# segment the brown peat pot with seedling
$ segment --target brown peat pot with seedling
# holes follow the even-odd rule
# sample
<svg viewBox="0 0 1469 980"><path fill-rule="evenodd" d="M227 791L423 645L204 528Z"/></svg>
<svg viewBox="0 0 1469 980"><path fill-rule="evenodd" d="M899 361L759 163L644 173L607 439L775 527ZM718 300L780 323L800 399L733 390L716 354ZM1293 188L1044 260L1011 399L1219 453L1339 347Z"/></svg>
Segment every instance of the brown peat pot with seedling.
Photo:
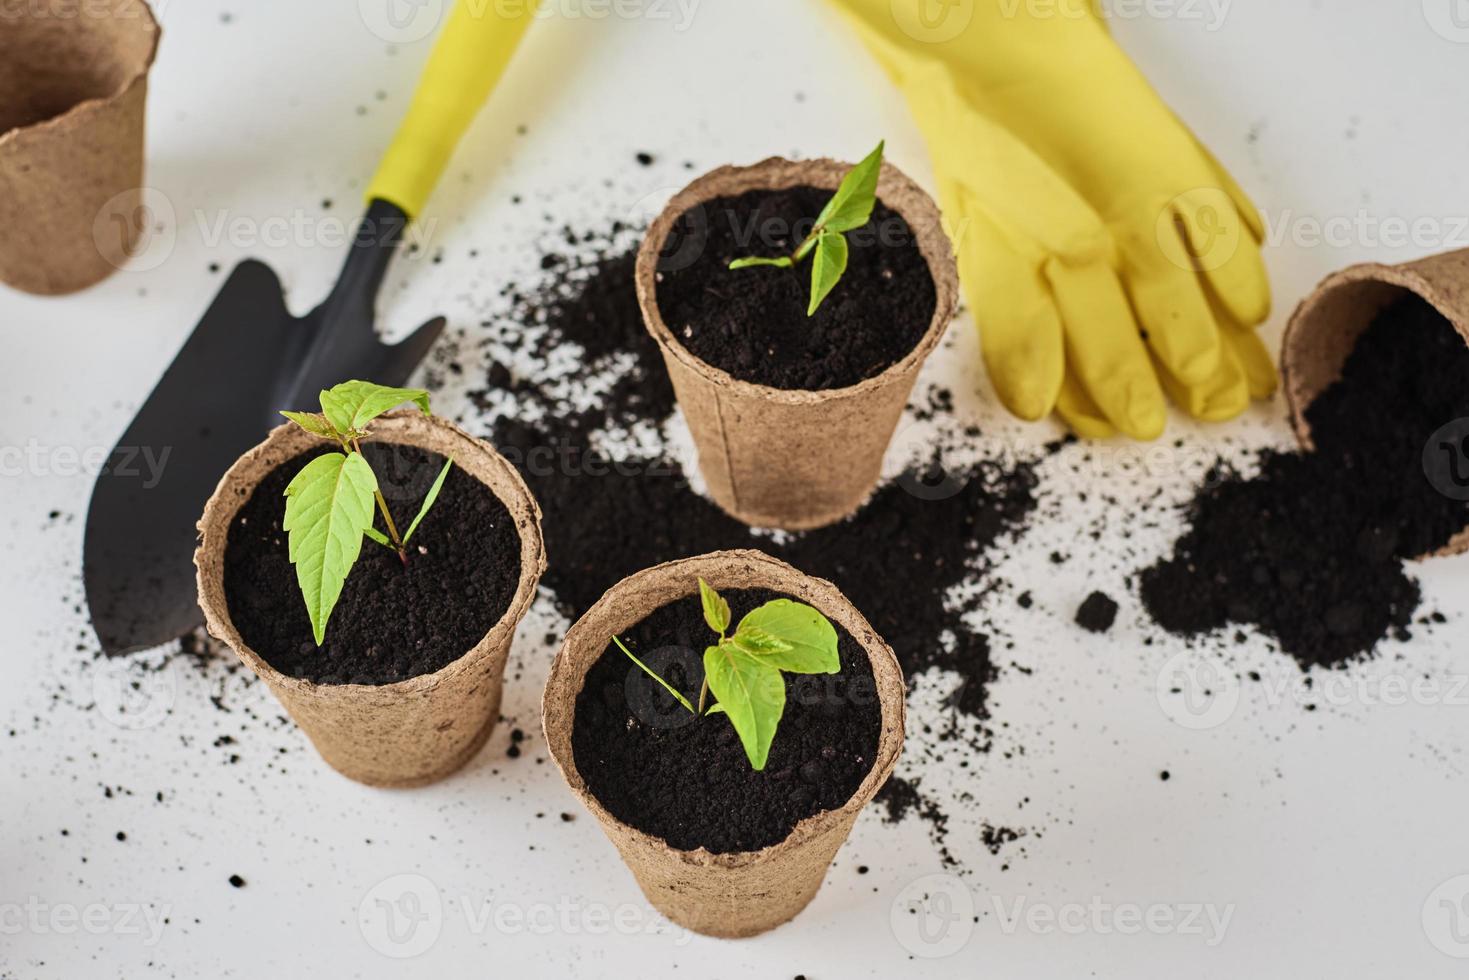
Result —
<svg viewBox="0 0 1469 980"><path fill-rule="evenodd" d="M803 530L830 524L853 512L877 484L883 457L923 362L937 345L954 311L959 282L952 251L933 200L894 166L882 163L882 145L855 167L826 159L796 161L773 158L748 167L725 166L696 180L673 198L649 229L638 255L635 285L646 325L657 341L694 440L709 494L726 512L751 525Z"/></svg>
<svg viewBox="0 0 1469 980"><path fill-rule="evenodd" d="M1308 415L1319 397L1342 378L1344 368L1365 332L1415 297L1436 311L1465 343L1469 343L1469 253L1468 249L1443 253L1400 265L1370 263L1351 266L1329 276L1298 306L1286 328L1282 344L1281 373L1292 424L1302 448L1317 449ZM1429 432L1413 433L1411 438L1430 441L1422 447L1424 476L1439 492L1451 494L1461 501L1469 498L1469 472L1455 476L1451 469L1456 466L1469 470L1469 419L1432 418L1433 425L1443 424L1435 439ZM1469 377L1422 378L1399 394L1403 399L1432 397L1434 387L1469 389ZM1440 545L1417 557L1448 555L1469 550L1469 512L1464 511L1464 527ZM1436 370L1454 370L1447 358L1432 359ZM1428 338L1404 337L1402 344L1426 343ZM1407 402L1384 410L1402 414ZM1411 324L1423 319L1409 316L1397 318Z"/></svg>
<svg viewBox="0 0 1469 980"><path fill-rule="evenodd" d="M439 780L463 766L483 745L497 720L505 663L518 624L531 604L545 564L539 509L517 471L489 445L430 413L428 392L353 381L321 393L321 413L284 412L289 420L232 466L205 507L196 557L200 602L210 634L227 643L270 688L329 764L353 780L377 786L415 786Z"/></svg>
<svg viewBox="0 0 1469 980"><path fill-rule="evenodd" d="M660 565L632 575L609 590L569 631L552 667L543 702L543 722L550 752L575 795L598 819L650 902L673 922L702 934L733 938L762 933L791 919L811 901L859 813L892 773L903 743L905 711L903 677L894 653L836 587L757 551L726 551Z"/></svg>

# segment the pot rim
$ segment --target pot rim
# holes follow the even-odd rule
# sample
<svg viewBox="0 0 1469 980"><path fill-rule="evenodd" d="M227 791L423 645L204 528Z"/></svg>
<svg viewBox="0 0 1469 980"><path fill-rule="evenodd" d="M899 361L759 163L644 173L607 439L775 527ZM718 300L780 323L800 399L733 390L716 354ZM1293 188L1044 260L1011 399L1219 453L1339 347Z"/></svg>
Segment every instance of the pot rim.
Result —
<svg viewBox="0 0 1469 980"><path fill-rule="evenodd" d="M92 97L78 101L59 113L34 122L0 131L0 150L33 134L48 133L52 130L70 127L79 123L85 125L86 119L125 99L138 87L145 84L156 58L162 32L161 27L146 0L126 0L127 6L140 11L139 19L143 22L143 29L150 38L149 46L140 63L114 91L106 95ZM113 17L117 21L125 18Z"/></svg>
<svg viewBox="0 0 1469 980"><path fill-rule="evenodd" d="M198 522L199 542L195 552L197 591L209 634L229 645L251 669L273 688L282 688L310 696L326 692L369 700L396 701L409 695L430 691L470 662L491 655L500 644L503 630L514 630L535 598L538 582L546 567L540 508L516 469L489 444L439 416L424 416L415 409L397 409L378 417L363 442L393 442L427 448L420 443L422 431L438 429L463 447L464 455L456 455L456 466L471 453L481 458L503 485L499 488L466 469L505 505L516 525L521 547L519 581L508 608L475 645L434 672L383 685L347 684L322 684L280 673L243 640L231 617L223 583L223 554L228 544L228 527L263 479L278 466L314 446L331 446L333 441L312 434L289 422L273 428L264 440L239 458L222 477ZM243 475L276 453L282 459L251 480ZM206 554L218 552L213 574L206 573ZM212 528L224 529L224 534L211 535Z"/></svg>
<svg viewBox="0 0 1469 980"><path fill-rule="evenodd" d="M726 165L702 175L674 195L647 231L637 253L635 283L644 323L666 355L671 356L714 385L731 389L738 395L794 405L814 404L842 398L857 398L905 379L933 352L953 318L957 304L958 273L951 242L942 226L942 215L931 197L900 169L885 160L881 168L877 196L880 201L903 217L912 231L930 271L936 294L936 307L928 329L913 348L878 374L847 387L817 390L779 388L741 380L693 355L677 338L664 321L656 297L657 262L664 243L675 221L687 210L713 199L754 190L775 190L804 184L834 190L853 165L825 157L799 161L773 156L749 165Z"/></svg>
<svg viewBox="0 0 1469 980"><path fill-rule="evenodd" d="M609 589L569 630L552 664L542 701L542 725L549 752L572 792L603 826L615 826L640 846L673 854L687 867L742 868L777 860L844 821L850 821L869 803L894 770L903 745L906 719L906 689L901 668L893 651L833 583L801 572L788 564L754 549L720 551L659 564L630 575ZM869 656L882 710L882 724L875 757L861 784L841 807L817 812L799 821L782 840L759 850L717 853L702 847L691 850L676 849L664 839L635 828L610 813L587 786L577 768L571 746L576 701L595 658L579 671L571 664L567 650L582 640L589 619L614 609L627 591L646 584L687 580L688 590L681 598L698 595L697 577L719 578L715 588L764 587L782 591L806 601L843 626ZM747 563L738 577L750 585L731 584L722 573L731 561ZM642 621L654 609L639 609L622 630ZM565 693L565 710L560 710L552 702Z"/></svg>

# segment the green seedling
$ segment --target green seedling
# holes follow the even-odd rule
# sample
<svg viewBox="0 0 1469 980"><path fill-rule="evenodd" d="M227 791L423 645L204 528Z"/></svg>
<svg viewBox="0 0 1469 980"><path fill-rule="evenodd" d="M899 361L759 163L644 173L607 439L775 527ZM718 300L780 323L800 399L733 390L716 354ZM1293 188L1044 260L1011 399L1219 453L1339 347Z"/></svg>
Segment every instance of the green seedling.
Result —
<svg viewBox="0 0 1469 980"><path fill-rule="evenodd" d="M632 653L618 636L612 640L636 664L697 718L723 713L733 726L755 771L763 770L785 706L785 684L782 673L813 674L839 673L838 637L835 628L823 614L811 606L788 599L772 600L745 615L731 634L731 607L703 578L698 579L703 618L719 639L703 653L704 675L697 707ZM711 692L718 701L708 703Z"/></svg>
<svg viewBox="0 0 1469 980"><path fill-rule="evenodd" d="M342 451L323 454L309 461L287 486L283 529L287 532L289 561L293 562L318 646L323 642L327 624L349 574L359 556L363 537L394 550L406 567L409 542L438 496L454 460L446 461L404 534L400 534L360 444L374 418L409 401L427 415L431 414L428 391L387 387L351 380L320 393L321 413L282 411L282 415L309 433L335 441ZM381 514L387 535L374 528L374 503Z"/></svg>
<svg viewBox="0 0 1469 980"><path fill-rule="evenodd" d="M876 202L876 193L885 144L883 140L872 153L847 173L835 193L819 214L811 231L792 254L775 257L748 257L735 260L728 265L731 270L760 266L791 268L813 255L808 317L813 315L847 270L849 251L845 233L862 227L869 221Z"/></svg>

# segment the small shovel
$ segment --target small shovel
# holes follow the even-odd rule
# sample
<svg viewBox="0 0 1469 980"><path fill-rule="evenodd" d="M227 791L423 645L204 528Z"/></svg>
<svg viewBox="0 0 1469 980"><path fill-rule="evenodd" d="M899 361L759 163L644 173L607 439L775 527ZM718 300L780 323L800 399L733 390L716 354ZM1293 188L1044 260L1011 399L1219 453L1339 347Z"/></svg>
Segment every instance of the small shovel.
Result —
<svg viewBox="0 0 1469 980"><path fill-rule="evenodd" d="M409 111L367 191L368 208L334 289L323 304L302 319L288 313L279 280L268 266L251 259L238 265L108 458L93 490L84 536L83 577L93 624L105 652L112 655L158 646L202 624L192 562L197 522L205 502L228 467L279 421L278 409L314 409L319 390L357 378L395 386L405 383L443 329L445 320L437 317L394 346L380 342L374 328L376 298L387 267L413 217L420 213L454 148L504 70L535 11L535 4L484 4L466 0L455 6L431 55Z"/></svg>

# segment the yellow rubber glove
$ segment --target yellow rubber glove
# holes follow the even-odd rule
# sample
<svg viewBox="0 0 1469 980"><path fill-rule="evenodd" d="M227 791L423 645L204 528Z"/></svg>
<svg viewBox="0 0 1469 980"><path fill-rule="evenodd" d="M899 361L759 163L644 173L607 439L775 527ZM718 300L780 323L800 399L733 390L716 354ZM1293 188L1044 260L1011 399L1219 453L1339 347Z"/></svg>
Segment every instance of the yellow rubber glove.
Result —
<svg viewBox="0 0 1469 980"><path fill-rule="evenodd" d="M1259 249L1264 231L1259 216L1242 191L1159 98L1110 37L1086 0L1056 0L1040 6L1019 0L833 0L903 91L929 146L941 203L957 250L966 295L978 321L986 363L1000 399L1018 417L1037 420L1055 410L1082 436L1156 438L1165 426L1164 391L1189 414L1205 420L1227 420L1276 385L1273 360L1252 328L1269 315L1270 291Z"/></svg>

